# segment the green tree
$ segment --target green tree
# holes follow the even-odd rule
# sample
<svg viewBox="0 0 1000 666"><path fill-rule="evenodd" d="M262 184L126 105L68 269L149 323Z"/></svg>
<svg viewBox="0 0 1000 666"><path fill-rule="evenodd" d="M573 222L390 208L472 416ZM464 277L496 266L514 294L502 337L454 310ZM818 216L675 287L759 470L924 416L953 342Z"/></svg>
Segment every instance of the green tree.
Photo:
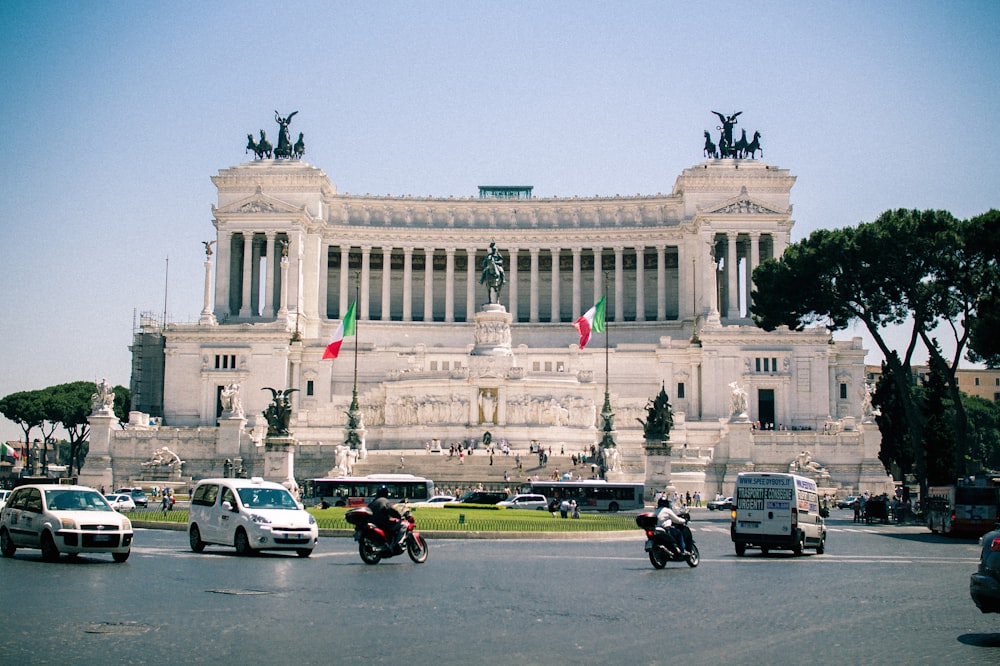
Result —
<svg viewBox="0 0 1000 666"><path fill-rule="evenodd" d="M969 221L967 230L968 246L975 249L980 255L977 262L980 273L979 277L984 285L976 311L967 321L967 325L970 330L970 360L983 361L991 368L1000 367L1000 335L996 335L1000 327L1000 211L994 209Z"/></svg>
<svg viewBox="0 0 1000 666"><path fill-rule="evenodd" d="M970 439L971 445L967 453L970 472L977 473L983 470L1000 470L1000 404L983 398L964 394L963 397L969 421Z"/></svg>
<svg viewBox="0 0 1000 666"><path fill-rule="evenodd" d="M10 394L0 400L0 413L20 427L23 431L26 445L30 443L30 434L33 429L41 427L44 420L44 410L41 397L37 391L23 391Z"/></svg>
<svg viewBox="0 0 1000 666"><path fill-rule="evenodd" d="M950 398L950 393L939 363L935 363L923 383L923 390L918 399L925 421L923 432L927 463L928 485L944 485L953 484L960 474L955 455L956 448L953 413L956 407Z"/></svg>
<svg viewBox="0 0 1000 666"><path fill-rule="evenodd" d="M856 321L864 325L885 359L891 384L883 386L882 401L890 385L895 393L892 406L897 412L895 425L904 433L906 448L912 452L914 471L925 493L927 473L923 435L924 420L913 394L916 382L910 367L919 342L939 371L954 405L955 460L964 461L967 445L966 418L959 395L956 372L968 348L970 331L964 323L975 321L997 281L990 267L989 253L975 243L975 234L988 224L978 219L965 224L944 211L895 210L886 212L873 222L839 230L820 230L787 248L782 258L765 261L754 272L755 291L751 311L757 324L770 331L783 324L796 331L809 324L823 324L831 331L841 330ZM890 345L885 333L900 328L908 331L908 341L901 352ZM952 359L944 359L935 334L950 334L949 346L956 350ZM890 445L898 450L899 439Z"/></svg>
<svg viewBox="0 0 1000 666"><path fill-rule="evenodd" d="M95 390L95 383L86 381L79 381L46 388L49 395L47 418L61 425L69 436L68 474L72 477L74 469L79 472L83 464L82 446L89 434L89 423L87 419L92 410L91 397Z"/></svg>

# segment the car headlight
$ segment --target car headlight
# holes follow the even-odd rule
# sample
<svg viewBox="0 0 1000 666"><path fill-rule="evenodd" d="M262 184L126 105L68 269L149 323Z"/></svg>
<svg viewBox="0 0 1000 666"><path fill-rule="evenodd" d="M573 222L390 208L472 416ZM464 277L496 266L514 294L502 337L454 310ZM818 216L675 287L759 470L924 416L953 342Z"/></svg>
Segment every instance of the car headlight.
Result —
<svg viewBox="0 0 1000 666"><path fill-rule="evenodd" d="M76 523L74 519L68 518L60 518L61 527L64 529L76 529Z"/></svg>
<svg viewBox="0 0 1000 666"><path fill-rule="evenodd" d="M130 520L126 518L124 518L122 522L122 530L125 531L130 531L132 530L132 526Z"/></svg>
<svg viewBox="0 0 1000 666"><path fill-rule="evenodd" d="M262 515L258 514L250 514L249 516L250 520L258 524L270 524L271 521L266 517Z"/></svg>

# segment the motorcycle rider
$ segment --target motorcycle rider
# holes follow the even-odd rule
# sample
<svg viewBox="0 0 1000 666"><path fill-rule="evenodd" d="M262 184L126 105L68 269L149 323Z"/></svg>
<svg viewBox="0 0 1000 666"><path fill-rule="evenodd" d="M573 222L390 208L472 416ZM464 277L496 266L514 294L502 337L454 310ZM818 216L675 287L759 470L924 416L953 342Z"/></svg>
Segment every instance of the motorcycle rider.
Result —
<svg viewBox="0 0 1000 666"><path fill-rule="evenodd" d="M686 549L683 536L683 531L677 526L682 526L687 522L672 510L671 502L668 495L664 494L658 499L656 517L658 527L663 527L674 540L679 551L672 554L677 555L686 552Z"/></svg>
<svg viewBox="0 0 1000 666"><path fill-rule="evenodd" d="M387 486L381 485L376 493L376 497L367 505L372 513L372 522L384 532L390 544L395 544L401 540L400 529L402 525L402 515L388 499L389 492Z"/></svg>

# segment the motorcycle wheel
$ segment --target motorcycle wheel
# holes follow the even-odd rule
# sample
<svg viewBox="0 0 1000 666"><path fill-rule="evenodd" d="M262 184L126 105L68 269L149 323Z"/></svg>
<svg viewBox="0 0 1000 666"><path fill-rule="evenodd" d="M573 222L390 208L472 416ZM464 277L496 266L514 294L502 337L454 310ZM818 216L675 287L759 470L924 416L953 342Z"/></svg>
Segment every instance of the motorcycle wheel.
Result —
<svg viewBox="0 0 1000 666"><path fill-rule="evenodd" d="M649 559L654 568L659 569L663 569L669 560L670 556L666 550L660 547L653 547L649 552Z"/></svg>
<svg viewBox="0 0 1000 666"><path fill-rule="evenodd" d="M361 558L366 564L373 565L378 564L382 558L381 553L381 549L379 545L368 537L362 536L359 541L359 553Z"/></svg>
<svg viewBox="0 0 1000 666"><path fill-rule="evenodd" d="M428 556L428 547L424 537L410 534L407 538L407 551L411 560L416 563L422 563L426 561Z"/></svg>
<svg viewBox="0 0 1000 666"><path fill-rule="evenodd" d="M690 554L687 558L687 563L691 568L697 567L700 562L700 554L698 549L695 544L691 544L690 549Z"/></svg>

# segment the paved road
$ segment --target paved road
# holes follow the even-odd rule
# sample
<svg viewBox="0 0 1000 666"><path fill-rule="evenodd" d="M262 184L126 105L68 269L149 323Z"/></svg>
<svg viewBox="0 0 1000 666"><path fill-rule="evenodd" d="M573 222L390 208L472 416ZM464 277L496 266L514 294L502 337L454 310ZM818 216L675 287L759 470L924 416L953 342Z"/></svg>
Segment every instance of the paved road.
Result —
<svg viewBox="0 0 1000 666"><path fill-rule="evenodd" d="M957 541L930 534L920 527L856 526L834 514L826 555L796 558L780 553L736 557L729 540L727 516L700 511L694 524L703 562L696 570L679 563L654 571L643 553L640 532L596 541L527 541L433 540L426 565L395 558L373 567L362 564L351 539L325 537L310 560L278 554L241 559L225 549L211 548L199 555L189 552L183 532L140 530L131 560L120 566L104 555L45 565L35 551L19 551L14 559L0 559L3 596L0 606L0 663L158 664L233 663L329 664L360 656L373 663L456 664L664 663L719 664L741 661L778 664L825 663L849 664L930 663L997 664L1000 660L1000 615L981 615L968 597L968 576L976 567L977 547L972 540Z"/></svg>

